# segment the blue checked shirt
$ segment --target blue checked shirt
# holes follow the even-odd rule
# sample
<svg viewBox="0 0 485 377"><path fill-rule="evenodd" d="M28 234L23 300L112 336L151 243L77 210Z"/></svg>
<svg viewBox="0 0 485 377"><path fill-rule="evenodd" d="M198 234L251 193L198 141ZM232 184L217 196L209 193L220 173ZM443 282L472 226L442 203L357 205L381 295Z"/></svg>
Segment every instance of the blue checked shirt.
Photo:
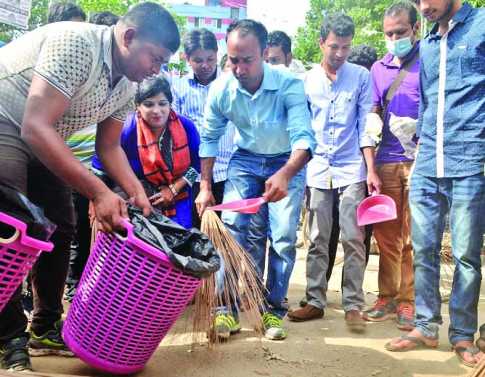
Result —
<svg viewBox="0 0 485 377"><path fill-rule="evenodd" d="M414 171L425 176L441 178L462 177L485 173L485 63L485 8L476 9L465 3L449 22L449 32L443 35L438 34L438 24L433 28L428 36L421 42L420 51L421 60L420 79L421 92L419 116L417 131L419 138L419 148Z"/></svg>
<svg viewBox="0 0 485 377"><path fill-rule="evenodd" d="M330 80L321 66L316 66L305 75L305 89L310 106L312 118L312 126L315 132L317 144L313 159L309 163L307 169L307 186L323 189L330 189L342 187L366 180L366 167L361 148L375 145L365 132L365 119L372 105L370 78L369 71L362 67L346 62L338 69L335 83Z"/></svg>
<svg viewBox="0 0 485 377"><path fill-rule="evenodd" d="M236 145L240 148L256 154L273 155L288 153L295 150L309 150L311 154L315 146L314 134L311 128L310 119L302 81L289 72L264 64L264 76L260 87L253 95L246 91L232 74L222 75L211 87L205 113L205 120L201 135L200 157L216 157L218 148L218 140L224 134L228 121L233 122L237 130L235 140Z"/></svg>
<svg viewBox="0 0 485 377"><path fill-rule="evenodd" d="M208 95L209 89L213 82L208 85L202 85L195 79L193 71L182 78L172 77L173 107L176 113L180 114L192 120L200 135L204 117L204 110ZM227 168L234 149L234 139L235 131L234 126L230 124L227 128L225 134L220 138L216 160L214 165L213 176L214 182L219 182L227 180Z"/></svg>

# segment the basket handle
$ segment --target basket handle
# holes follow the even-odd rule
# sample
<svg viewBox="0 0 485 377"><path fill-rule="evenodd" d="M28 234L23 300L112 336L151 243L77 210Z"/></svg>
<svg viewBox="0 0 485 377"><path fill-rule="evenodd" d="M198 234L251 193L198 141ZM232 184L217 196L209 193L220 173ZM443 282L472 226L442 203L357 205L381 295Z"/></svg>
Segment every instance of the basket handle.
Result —
<svg viewBox="0 0 485 377"><path fill-rule="evenodd" d="M135 238L134 231L133 232L134 227L131 223L128 218L123 218L122 220L122 224L125 229L127 233L127 235L125 236L120 235L123 239L127 239L131 241Z"/></svg>
<svg viewBox="0 0 485 377"><path fill-rule="evenodd" d="M7 213L0 212L0 222L1 222L15 228L15 233L10 237L6 239L0 237L0 244L10 244L16 241L20 238L20 243L25 246L30 247L35 249L49 252L53 250L54 245L50 242L41 241L31 237L27 235L27 225L23 222L13 217L6 214Z"/></svg>
<svg viewBox="0 0 485 377"><path fill-rule="evenodd" d="M122 236L117 233L123 240L126 240L135 245L146 253L150 254L160 259L170 263L168 256L153 246L144 241L137 237L134 233L134 227L131 223L128 218L122 218L122 224L125 228L127 232L126 237Z"/></svg>
<svg viewBox="0 0 485 377"><path fill-rule="evenodd" d="M20 235L20 231L16 228L14 228L14 234L7 238L0 237L0 244L10 244L16 241Z"/></svg>

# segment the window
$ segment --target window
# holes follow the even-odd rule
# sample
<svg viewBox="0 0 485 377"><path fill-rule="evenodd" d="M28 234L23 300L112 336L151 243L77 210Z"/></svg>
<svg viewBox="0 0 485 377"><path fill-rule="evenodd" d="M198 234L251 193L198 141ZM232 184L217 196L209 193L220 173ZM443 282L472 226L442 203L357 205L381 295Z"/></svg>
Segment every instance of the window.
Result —
<svg viewBox="0 0 485 377"><path fill-rule="evenodd" d="M231 19L239 19L239 8L231 8Z"/></svg>
<svg viewBox="0 0 485 377"><path fill-rule="evenodd" d="M194 25L197 29L200 25L200 19L199 17L195 17L194 21Z"/></svg>
<svg viewBox="0 0 485 377"><path fill-rule="evenodd" d="M222 19L217 19L217 29L221 29L222 27Z"/></svg>

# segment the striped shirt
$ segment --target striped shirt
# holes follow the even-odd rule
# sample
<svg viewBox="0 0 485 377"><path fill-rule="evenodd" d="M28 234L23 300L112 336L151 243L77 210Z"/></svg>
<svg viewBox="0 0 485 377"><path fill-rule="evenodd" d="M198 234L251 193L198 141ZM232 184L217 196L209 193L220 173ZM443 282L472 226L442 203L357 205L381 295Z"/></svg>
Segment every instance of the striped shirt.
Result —
<svg viewBox="0 0 485 377"><path fill-rule="evenodd" d="M192 120L200 135L203 125L204 111L209 89L212 83L205 85L200 84L195 78L194 73L192 72L181 78L172 77L173 108L176 113L184 116ZM228 124L225 134L221 138L219 142L219 148L213 171L214 182L221 182L227 180L227 170L230 159L234 150L234 144L235 128L233 124Z"/></svg>
<svg viewBox="0 0 485 377"><path fill-rule="evenodd" d="M90 170L92 160L95 153L95 140L97 127L96 123L71 135L66 141L68 146L71 150L76 158L85 166Z"/></svg>

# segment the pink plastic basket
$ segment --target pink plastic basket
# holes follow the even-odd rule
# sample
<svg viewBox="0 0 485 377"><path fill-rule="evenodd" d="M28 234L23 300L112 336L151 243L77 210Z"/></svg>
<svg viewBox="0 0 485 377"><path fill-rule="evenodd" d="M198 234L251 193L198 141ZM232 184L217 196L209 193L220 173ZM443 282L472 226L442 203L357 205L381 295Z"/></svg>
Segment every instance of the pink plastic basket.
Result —
<svg viewBox="0 0 485 377"><path fill-rule="evenodd" d="M95 368L109 373L122 374L134 373L142 369L163 338L191 300L201 280L188 275L175 268L164 253L139 239L133 233L133 226L126 220L127 237L124 238L117 234L98 233L74 299L63 327L63 338L70 349L81 359Z"/></svg>
<svg viewBox="0 0 485 377"><path fill-rule="evenodd" d="M0 222L6 224L12 228L12 235L7 238L0 238L0 312L1 312L15 291L22 282L30 270L42 251L50 251L54 248L52 243L38 240L28 236L26 233L27 225L21 221L0 211Z"/></svg>

